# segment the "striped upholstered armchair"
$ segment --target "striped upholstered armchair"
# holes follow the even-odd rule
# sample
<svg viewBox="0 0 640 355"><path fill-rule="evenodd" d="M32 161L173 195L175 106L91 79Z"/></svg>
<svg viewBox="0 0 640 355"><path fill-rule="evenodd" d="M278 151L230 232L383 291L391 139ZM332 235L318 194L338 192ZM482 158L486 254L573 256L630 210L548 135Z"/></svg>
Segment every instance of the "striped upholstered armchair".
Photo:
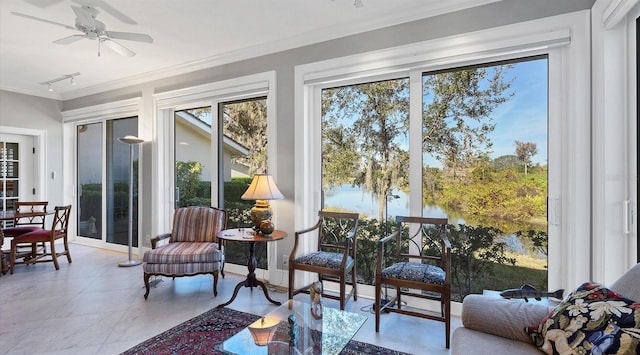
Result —
<svg viewBox="0 0 640 355"><path fill-rule="evenodd" d="M227 215L226 211L211 207L201 207L194 206L175 209L172 232L159 235L151 240L152 250L145 252L143 259L144 280L146 289L144 296L146 300L149 293L149 280L152 275L161 275L170 277L189 276L200 274L212 274L214 278L213 289L214 296L217 296L217 287L218 275L221 271L224 260L223 245L216 239L216 234L226 228ZM158 247L158 242L165 239L169 239L169 243Z"/></svg>

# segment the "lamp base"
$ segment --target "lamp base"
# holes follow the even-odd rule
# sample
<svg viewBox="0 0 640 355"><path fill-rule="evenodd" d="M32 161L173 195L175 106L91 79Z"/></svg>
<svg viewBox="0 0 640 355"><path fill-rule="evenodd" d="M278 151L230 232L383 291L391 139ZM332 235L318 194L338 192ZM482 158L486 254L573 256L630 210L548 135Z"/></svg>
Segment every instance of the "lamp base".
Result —
<svg viewBox="0 0 640 355"><path fill-rule="evenodd" d="M128 267L140 265L142 262L139 260L129 260L121 262L117 265L120 267Z"/></svg>
<svg viewBox="0 0 640 355"><path fill-rule="evenodd" d="M255 206L251 209L250 214L252 223L254 226L256 231L259 231L262 221L271 219L273 213L268 201L264 200L256 200Z"/></svg>

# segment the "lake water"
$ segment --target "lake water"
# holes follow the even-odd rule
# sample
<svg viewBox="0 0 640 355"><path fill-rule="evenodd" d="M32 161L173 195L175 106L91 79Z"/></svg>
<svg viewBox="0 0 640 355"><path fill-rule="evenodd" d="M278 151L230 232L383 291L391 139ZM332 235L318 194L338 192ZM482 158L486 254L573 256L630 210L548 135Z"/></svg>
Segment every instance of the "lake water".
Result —
<svg viewBox="0 0 640 355"><path fill-rule="evenodd" d="M377 197L368 192L364 192L360 187L354 187L348 184L337 187L325 192L324 206L330 208L336 208L345 209L357 212L372 219L378 219L378 208ZM388 210L387 215L390 220L399 215L409 215L409 195L401 191L394 191L395 195L400 197L396 199L389 199L387 206ZM423 207L422 216L440 218L449 217L449 224L465 224L465 220L461 218L457 218L449 216L438 206L428 205ZM507 245L509 250L516 253L526 253L525 249L521 240L514 234L504 234L501 238Z"/></svg>
<svg viewBox="0 0 640 355"><path fill-rule="evenodd" d="M372 219L378 219L378 202L377 197L368 192L364 192L360 187L354 187L348 184L337 187L325 192L324 197L324 203L325 207L341 208L356 211ZM389 198L387 205L387 215L390 219L399 215L409 215L409 197L404 191L395 191L394 194L400 197L396 199ZM446 213L438 206L430 206L428 205L423 207L422 216L439 218L448 217ZM449 223L461 224L465 221L461 219L449 220Z"/></svg>

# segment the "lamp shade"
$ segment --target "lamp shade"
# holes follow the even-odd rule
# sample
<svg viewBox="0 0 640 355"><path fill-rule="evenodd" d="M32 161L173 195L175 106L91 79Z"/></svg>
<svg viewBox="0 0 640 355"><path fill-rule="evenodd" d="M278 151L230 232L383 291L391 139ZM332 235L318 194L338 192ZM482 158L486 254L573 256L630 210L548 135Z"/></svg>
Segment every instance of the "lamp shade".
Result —
<svg viewBox="0 0 640 355"><path fill-rule="evenodd" d="M135 136L129 135L117 139L121 142L128 144L139 144L144 142L144 139L139 138Z"/></svg>
<svg viewBox="0 0 640 355"><path fill-rule="evenodd" d="M280 322L278 319L269 317L264 317L259 320L255 322L248 326L248 328L253 338L256 345L261 346L266 346L271 341L273 334L277 328L277 326Z"/></svg>
<svg viewBox="0 0 640 355"><path fill-rule="evenodd" d="M251 210L250 214L252 223L255 230L260 231L267 235L273 231L273 224L265 225L264 231L260 228L263 221L270 221L272 216L272 210L267 200L283 199L284 197L276 185L272 176L267 174L255 174L249 187L241 197L244 200L256 200L255 206Z"/></svg>
<svg viewBox="0 0 640 355"><path fill-rule="evenodd" d="M278 189L272 176L268 174L255 174L250 185L243 195L242 194L241 199L246 200L271 200L284 199L283 195Z"/></svg>

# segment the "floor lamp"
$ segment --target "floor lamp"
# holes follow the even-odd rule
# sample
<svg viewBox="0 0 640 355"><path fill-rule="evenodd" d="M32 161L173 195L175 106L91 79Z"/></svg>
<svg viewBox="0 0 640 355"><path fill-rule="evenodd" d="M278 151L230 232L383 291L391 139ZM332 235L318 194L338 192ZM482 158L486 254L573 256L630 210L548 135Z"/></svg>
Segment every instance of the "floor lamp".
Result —
<svg viewBox="0 0 640 355"><path fill-rule="evenodd" d="M134 172L133 165L133 145L142 143L144 140L137 137L128 135L117 139L120 141L129 145L129 197L128 220L128 260L119 263L118 266L125 267L140 265L141 261L132 259L133 219L133 181L134 183L133 176Z"/></svg>

